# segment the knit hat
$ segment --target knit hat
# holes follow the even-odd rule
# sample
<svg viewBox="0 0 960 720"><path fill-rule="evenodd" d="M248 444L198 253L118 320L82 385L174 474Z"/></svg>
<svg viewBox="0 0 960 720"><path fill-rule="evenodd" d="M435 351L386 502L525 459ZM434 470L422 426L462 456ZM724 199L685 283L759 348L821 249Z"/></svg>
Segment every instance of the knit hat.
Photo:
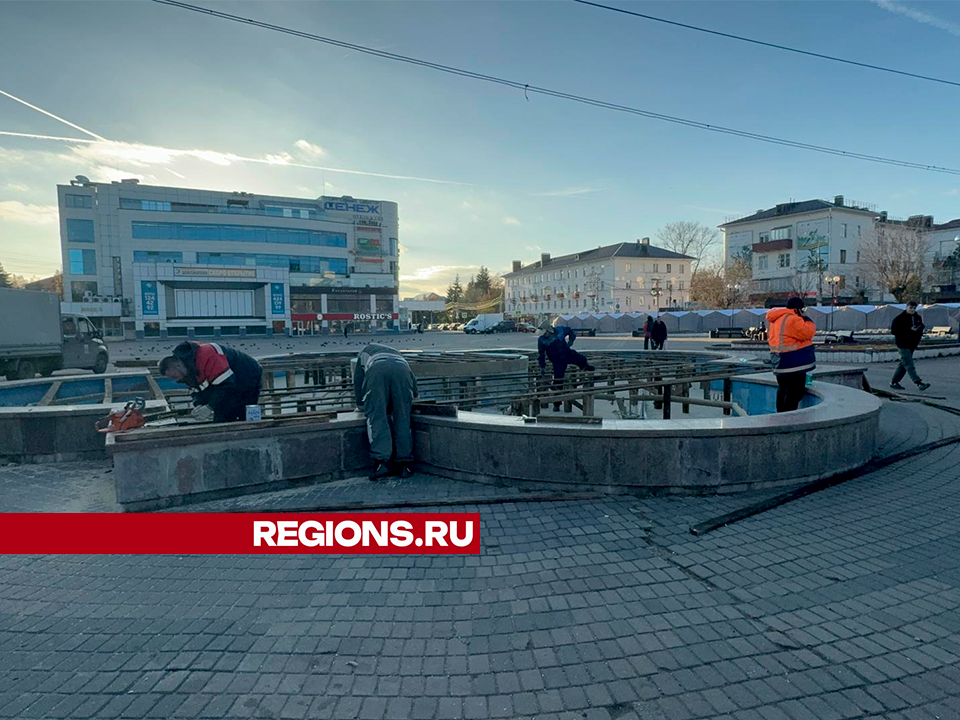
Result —
<svg viewBox="0 0 960 720"><path fill-rule="evenodd" d="M805 301L800 297L792 297L788 299L786 307L789 309L801 309L805 307Z"/></svg>

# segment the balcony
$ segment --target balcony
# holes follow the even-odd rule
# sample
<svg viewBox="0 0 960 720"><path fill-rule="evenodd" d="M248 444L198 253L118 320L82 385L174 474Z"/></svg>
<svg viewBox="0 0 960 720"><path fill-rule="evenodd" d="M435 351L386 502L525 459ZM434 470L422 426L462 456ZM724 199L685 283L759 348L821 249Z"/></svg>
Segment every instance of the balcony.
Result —
<svg viewBox="0 0 960 720"><path fill-rule="evenodd" d="M793 245L792 239L788 239L776 240L752 244L752 251L755 253L761 253L788 250L792 249Z"/></svg>

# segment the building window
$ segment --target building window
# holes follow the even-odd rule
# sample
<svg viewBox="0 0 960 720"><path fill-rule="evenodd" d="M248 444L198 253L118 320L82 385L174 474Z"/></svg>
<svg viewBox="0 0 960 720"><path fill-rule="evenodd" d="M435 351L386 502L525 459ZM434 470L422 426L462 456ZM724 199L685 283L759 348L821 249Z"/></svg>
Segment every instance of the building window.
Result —
<svg viewBox="0 0 960 720"><path fill-rule="evenodd" d="M766 270L768 267L768 256L764 254L758 254L757 259L758 257L758 270Z"/></svg>
<svg viewBox="0 0 960 720"><path fill-rule="evenodd" d="M631 289L631 283L630 281L626 281L626 289L629 290Z"/></svg>
<svg viewBox="0 0 960 720"><path fill-rule="evenodd" d="M83 302L86 297L92 297L98 295L98 286L96 282L80 281L73 281L71 284L71 300L74 302Z"/></svg>
<svg viewBox="0 0 960 720"><path fill-rule="evenodd" d="M861 277L857 276L855 278L855 285L858 289L860 286L860 278Z"/></svg>
<svg viewBox="0 0 960 720"><path fill-rule="evenodd" d="M685 274L685 265L681 264L679 266L679 273L681 274Z"/></svg>
<svg viewBox="0 0 960 720"><path fill-rule="evenodd" d="M285 268L292 272L347 275L347 260L343 259L312 256L233 253L213 253L197 252L197 264L236 266L259 266Z"/></svg>
<svg viewBox="0 0 960 720"><path fill-rule="evenodd" d="M791 226L785 226L783 227L775 228L771 230L770 239L775 241L778 240L790 239L791 230Z"/></svg>
<svg viewBox="0 0 960 720"><path fill-rule="evenodd" d="M183 263L182 252L141 251L134 251L134 262L169 263Z"/></svg>
<svg viewBox="0 0 960 720"><path fill-rule="evenodd" d="M85 208L89 209L92 208L92 197L87 195L65 194L65 206L69 208Z"/></svg>
<svg viewBox="0 0 960 720"><path fill-rule="evenodd" d="M861 227L859 224L857 227L857 236L860 237L861 237Z"/></svg>
<svg viewBox="0 0 960 720"><path fill-rule="evenodd" d="M632 267L631 263L626 263L625 270L626 268L626 272L631 272L632 268Z"/></svg>
<svg viewBox="0 0 960 720"><path fill-rule="evenodd" d="M346 235L342 233L284 228L256 226L212 224L172 223L154 223L133 221L132 226L132 236L137 239L180 240L205 240L308 245L346 248L347 244Z"/></svg>
<svg viewBox="0 0 960 720"><path fill-rule="evenodd" d="M678 290L681 290L681 292L684 288L684 283L683 281L679 281L678 284Z"/></svg>
<svg viewBox="0 0 960 720"><path fill-rule="evenodd" d="M764 232L759 232L759 243L765 243L770 240L770 231Z"/></svg>
<svg viewBox="0 0 960 720"><path fill-rule="evenodd" d="M666 271L667 273L671 273L672 271L672 265L669 263L667 263L666 266Z"/></svg>
<svg viewBox="0 0 960 720"><path fill-rule="evenodd" d="M841 237L843 238L847 238L847 223L841 223Z"/></svg>
<svg viewBox="0 0 960 720"><path fill-rule="evenodd" d="M654 263L653 266L653 271L654 273L658 273L659 271L659 265L658 263Z"/></svg>
<svg viewBox="0 0 960 720"><path fill-rule="evenodd" d="M847 262L846 257L846 252L848 252L844 249L840 249L840 263L843 264Z"/></svg>
<svg viewBox="0 0 960 720"><path fill-rule="evenodd" d="M856 262L859 263L860 261L860 252L861 251L857 250L856 255Z"/></svg>
<svg viewBox="0 0 960 720"><path fill-rule="evenodd" d="M95 241L94 232L94 222L90 220L70 218L66 220L67 237L68 241L75 242L87 242L91 243Z"/></svg>
<svg viewBox="0 0 960 720"><path fill-rule="evenodd" d="M97 273L96 260L96 254L94 250L85 250L71 249L69 252L69 266L71 275L94 275Z"/></svg>
<svg viewBox="0 0 960 720"><path fill-rule="evenodd" d="M778 255L779 261L779 265L781 268L790 267L790 254L784 253Z"/></svg>

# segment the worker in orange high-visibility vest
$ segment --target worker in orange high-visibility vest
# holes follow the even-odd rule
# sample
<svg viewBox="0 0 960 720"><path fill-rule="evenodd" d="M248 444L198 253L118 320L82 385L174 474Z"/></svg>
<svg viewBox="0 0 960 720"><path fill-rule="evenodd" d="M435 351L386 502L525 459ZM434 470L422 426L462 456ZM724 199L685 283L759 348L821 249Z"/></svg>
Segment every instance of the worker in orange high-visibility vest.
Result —
<svg viewBox="0 0 960 720"><path fill-rule="evenodd" d="M777 308L769 311L765 317L769 326L768 341L771 351L777 358L777 366L774 370L778 383L776 406L777 412L796 410L805 393L806 374L815 368L815 354L812 340L816 331L814 322L805 315L805 304L801 297L793 297L788 300L786 308Z"/></svg>

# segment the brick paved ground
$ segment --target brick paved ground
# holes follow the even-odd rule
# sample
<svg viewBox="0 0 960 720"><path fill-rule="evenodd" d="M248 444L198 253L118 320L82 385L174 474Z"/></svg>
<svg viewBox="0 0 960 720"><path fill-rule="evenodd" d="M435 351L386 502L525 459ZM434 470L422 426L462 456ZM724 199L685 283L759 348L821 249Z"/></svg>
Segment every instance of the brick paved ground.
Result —
<svg viewBox="0 0 960 720"><path fill-rule="evenodd" d="M804 720L960 718L960 445L953 444L697 538L688 534L689 525L741 506L749 497L641 499L617 496L589 502L527 502L514 491L473 485L478 498L509 491L517 502L456 508L481 513L483 553L472 557L180 556L160 557L0 556L0 717L37 718L482 718ZM109 480L103 465L0 466L4 510L31 505L42 510L67 484L73 508L86 486L100 498ZM956 431L953 416L912 405L890 405L884 410L885 448L899 448ZM396 482L375 486L379 498L459 496L472 488L420 477L405 487ZM270 495L285 502L352 498L363 490L357 480Z"/></svg>
<svg viewBox="0 0 960 720"><path fill-rule="evenodd" d="M0 716L24 717L661 718L954 718L960 716L960 620L960 534L956 469L960 449L950 446L699 538L686 534L690 523L738 506L743 498L655 499L612 498L588 503L522 503L464 508L481 513L484 551L479 557L69 557L7 557L0 559Z"/></svg>

